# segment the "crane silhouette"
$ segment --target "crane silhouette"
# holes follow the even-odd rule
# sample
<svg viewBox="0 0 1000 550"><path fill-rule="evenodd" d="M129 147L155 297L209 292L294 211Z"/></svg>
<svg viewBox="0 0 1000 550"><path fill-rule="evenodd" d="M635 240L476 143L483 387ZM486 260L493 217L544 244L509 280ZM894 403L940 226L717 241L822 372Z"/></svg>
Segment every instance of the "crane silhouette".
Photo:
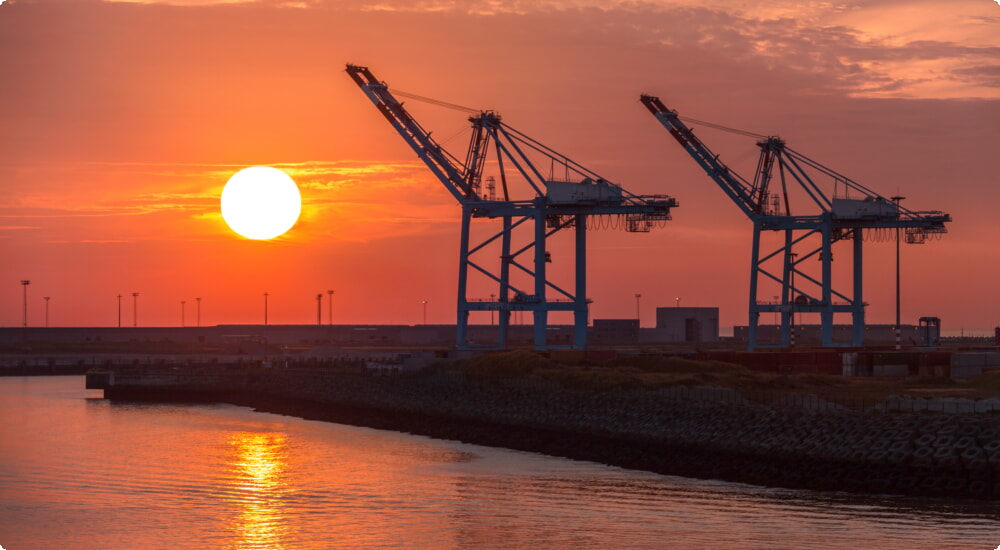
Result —
<svg viewBox="0 0 1000 550"><path fill-rule="evenodd" d="M756 138L760 153L753 180L746 179L728 167L700 140L675 111L668 109L656 96L642 95L640 100L685 150L753 223L753 240L751 256L748 339L750 350L763 345L757 340L760 313L775 312L781 314L780 347L789 347L793 342L795 314L807 313L820 315L821 342L824 347L839 345L862 346L864 341L865 303L863 299L862 254L864 240L899 240L899 229L904 229L906 242L918 244L948 232L945 223L951 221L950 215L937 211L912 211L900 206L901 197L887 198L791 149L778 137L749 133L705 122L687 119L693 123ZM853 244L853 291L841 292L833 287L833 243L850 240ZM852 332L850 342L834 342L834 316L838 313L851 314ZM761 278L779 286L776 301L759 300ZM763 232L779 232L783 238L776 250L761 249ZM818 260L819 274L805 262ZM834 182L832 192L820 184L825 180Z"/></svg>
<svg viewBox="0 0 1000 550"><path fill-rule="evenodd" d="M456 346L460 349L479 347L507 348L511 312L528 311L533 315L533 337L535 349L571 348L585 349L587 341L588 307L586 272L586 239L588 227L618 227L631 232L645 232L665 224L677 202L668 195L634 195L574 161L505 124L495 111L470 109L397 91L398 95L468 111L472 131L464 162L448 152L424 130L383 82L379 81L367 67L348 64L345 70L397 132L461 205L461 222L458 281ZM568 229L574 229L574 278L572 291L548 274L547 265L553 260L545 245L554 235ZM479 345L469 340L469 314L480 311L497 311L498 317L496 345ZM572 312L574 329L571 342L549 342L549 312ZM478 275L495 288L489 299L469 299L469 273ZM500 229L473 237L472 219L500 220ZM488 166L497 176L482 177ZM499 177L501 198L495 197Z"/></svg>

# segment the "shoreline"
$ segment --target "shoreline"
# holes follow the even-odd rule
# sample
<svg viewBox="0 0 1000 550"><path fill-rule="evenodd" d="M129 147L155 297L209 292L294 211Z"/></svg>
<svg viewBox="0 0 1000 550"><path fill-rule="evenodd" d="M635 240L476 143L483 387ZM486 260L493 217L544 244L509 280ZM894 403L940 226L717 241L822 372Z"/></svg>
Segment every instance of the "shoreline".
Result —
<svg viewBox="0 0 1000 550"><path fill-rule="evenodd" d="M226 402L261 411L315 420L403 432L482 445L514 449L670 475L746 483L774 487L873 494L891 494L994 501L1000 499L1000 436L995 415L892 412L884 414L836 409L820 412L754 403L671 398L662 392L639 390L584 392L530 380L482 381L451 374L376 377L353 373L294 372L281 370L188 372L147 370L140 373L116 372L113 383L105 385L105 397L114 400L178 402Z"/></svg>

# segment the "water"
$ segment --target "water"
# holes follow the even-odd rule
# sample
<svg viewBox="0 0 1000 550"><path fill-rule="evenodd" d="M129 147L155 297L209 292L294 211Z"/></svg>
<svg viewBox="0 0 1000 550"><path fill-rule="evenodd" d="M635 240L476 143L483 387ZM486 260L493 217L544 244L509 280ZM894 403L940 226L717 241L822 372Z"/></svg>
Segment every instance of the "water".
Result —
<svg viewBox="0 0 1000 550"><path fill-rule="evenodd" d="M989 503L962 503L791 491L657 475L532 454L279 416L226 405L122 404L103 400L99 391L83 390L83 377L0 378L0 544L7 550L48 549L115 549L536 548L797 548L934 548L993 550L1000 542L1000 506Z"/></svg>

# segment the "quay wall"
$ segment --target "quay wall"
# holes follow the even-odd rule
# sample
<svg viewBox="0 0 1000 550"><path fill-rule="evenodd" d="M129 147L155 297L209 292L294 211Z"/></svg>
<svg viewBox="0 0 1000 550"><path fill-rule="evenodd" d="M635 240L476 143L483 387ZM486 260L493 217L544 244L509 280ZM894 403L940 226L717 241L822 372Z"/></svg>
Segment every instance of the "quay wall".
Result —
<svg viewBox="0 0 1000 550"><path fill-rule="evenodd" d="M88 387L102 388L109 399L228 402L282 414L537 452L674 475L792 488L939 497L1000 500L1000 423L993 413L956 414L883 408L881 413L838 406L807 408L780 401L764 404L747 399L731 390L716 388L677 388L591 392L566 389L554 383L528 379L489 380L468 378L457 372L380 377L363 373L273 369L232 370L220 369L121 369L88 374Z"/></svg>

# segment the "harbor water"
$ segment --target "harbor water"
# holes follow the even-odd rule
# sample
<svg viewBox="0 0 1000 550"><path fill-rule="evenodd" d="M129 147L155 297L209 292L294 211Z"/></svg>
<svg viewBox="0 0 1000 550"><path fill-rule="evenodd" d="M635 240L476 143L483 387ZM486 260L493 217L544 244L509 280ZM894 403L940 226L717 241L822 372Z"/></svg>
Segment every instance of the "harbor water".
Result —
<svg viewBox="0 0 1000 550"><path fill-rule="evenodd" d="M565 459L263 413L229 405L186 405L110 402L97 390L85 390L83 377L0 377L0 545L7 550L46 549L133 549L520 548L737 548L741 549L934 548L994 550L1000 543L1000 504L785 490L666 476Z"/></svg>

